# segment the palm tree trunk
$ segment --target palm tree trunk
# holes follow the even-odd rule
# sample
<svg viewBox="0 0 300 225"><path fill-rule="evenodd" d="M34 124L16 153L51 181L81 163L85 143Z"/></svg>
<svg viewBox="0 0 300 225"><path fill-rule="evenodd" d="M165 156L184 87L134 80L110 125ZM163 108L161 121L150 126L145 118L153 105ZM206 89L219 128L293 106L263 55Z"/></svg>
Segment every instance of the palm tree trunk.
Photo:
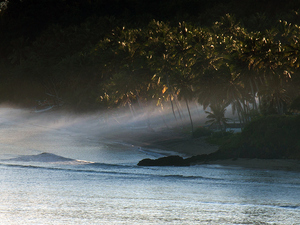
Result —
<svg viewBox="0 0 300 225"><path fill-rule="evenodd" d="M181 121L182 121L182 117L180 111L179 104L178 106L178 101L176 98L175 102L178 114Z"/></svg>
<svg viewBox="0 0 300 225"><path fill-rule="evenodd" d="M164 114L162 110L159 110L159 111L161 115L161 117L165 126L167 127L165 128L169 128L169 127L165 119L165 118Z"/></svg>
<svg viewBox="0 0 300 225"><path fill-rule="evenodd" d="M259 95L259 89L258 85L257 80L254 80L257 92L256 91L258 98L258 108L257 106L258 113L260 111L261 97Z"/></svg>
<svg viewBox="0 0 300 225"><path fill-rule="evenodd" d="M177 121L177 118L175 113L174 108L173 102L170 94L169 95L170 101L172 109L172 111L176 121Z"/></svg>
<svg viewBox="0 0 300 225"><path fill-rule="evenodd" d="M188 103L187 99L185 99L186 104L189 115L190 120L191 124L192 134L194 133L193 121L191 115Z"/></svg>
<svg viewBox="0 0 300 225"><path fill-rule="evenodd" d="M132 106L129 100L127 103L131 113L132 117L135 118L134 112L133 111Z"/></svg>
<svg viewBox="0 0 300 225"><path fill-rule="evenodd" d="M171 102L172 111L176 121L177 121L177 118L175 113L174 108L172 97L173 96L170 90L169 79L168 75L167 77L167 86L168 90L167 88L169 94L170 104Z"/></svg>
<svg viewBox="0 0 300 225"><path fill-rule="evenodd" d="M250 83L251 89L253 100L253 108L256 112L257 110L257 106L255 98L255 94L253 86L251 79L249 79Z"/></svg>

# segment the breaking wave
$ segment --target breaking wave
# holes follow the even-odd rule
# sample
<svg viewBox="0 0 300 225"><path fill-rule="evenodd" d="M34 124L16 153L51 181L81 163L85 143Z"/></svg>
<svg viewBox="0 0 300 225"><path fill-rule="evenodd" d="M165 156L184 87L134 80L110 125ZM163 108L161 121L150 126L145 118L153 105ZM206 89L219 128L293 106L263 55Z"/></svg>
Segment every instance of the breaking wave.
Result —
<svg viewBox="0 0 300 225"><path fill-rule="evenodd" d="M7 161L13 161L30 162L61 162L76 161L76 160L69 158L67 158L53 154L43 152L45 153L43 153L36 155L25 155L10 159L6 160Z"/></svg>

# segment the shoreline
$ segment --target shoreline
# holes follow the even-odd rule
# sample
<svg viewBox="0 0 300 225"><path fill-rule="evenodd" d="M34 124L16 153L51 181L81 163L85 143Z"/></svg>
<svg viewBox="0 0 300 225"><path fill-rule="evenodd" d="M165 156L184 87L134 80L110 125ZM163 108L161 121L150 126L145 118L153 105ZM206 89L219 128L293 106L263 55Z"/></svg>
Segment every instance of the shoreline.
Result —
<svg viewBox="0 0 300 225"><path fill-rule="evenodd" d="M110 135L109 139L119 140L119 141L139 147L147 149L153 149L157 152L161 151L162 154L168 156L176 154L185 158L203 154L209 154L217 151L219 147L216 145L212 145L206 142L204 137L198 138L192 138L191 135L183 133L184 132L163 128L154 130L140 129L136 130L128 129L114 133L114 135ZM229 167L237 167L249 169L270 170L292 171L296 172L300 172L300 160L280 159L257 159L239 158L237 159L213 160L206 162L194 163L191 165L217 165Z"/></svg>
<svg viewBox="0 0 300 225"><path fill-rule="evenodd" d="M177 131L173 129L158 128L156 129L136 129L138 130L131 129L127 129L124 131L116 131L111 135L105 138L113 140L117 140L122 142L128 144L147 149L153 149L177 153L185 157L189 157L202 154L208 154L218 151L218 145L212 145L206 142L204 138L192 138L190 134L186 134L180 131Z"/></svg>
<svg viewBox="0 0 300 225"><path fill-rule="evenodd" d="M291 172L300 172L300 161L298 160L284 159L261 159L253 158L255 159L247 158L240 158L236 159L230 159L218 160L210 161L206 163L194 164L197 165L218 165L222 166L240 168L247 169L268 170L290 171Z"/></svg>

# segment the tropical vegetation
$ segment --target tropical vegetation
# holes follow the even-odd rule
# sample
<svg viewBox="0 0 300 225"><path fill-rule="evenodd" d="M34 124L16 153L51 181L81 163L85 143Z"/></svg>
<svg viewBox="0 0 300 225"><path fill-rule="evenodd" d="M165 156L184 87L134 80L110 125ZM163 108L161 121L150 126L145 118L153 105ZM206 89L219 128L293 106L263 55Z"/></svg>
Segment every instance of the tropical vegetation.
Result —
<svg viewBox="0 0 300 225"><path fill-rule="evenodd" d="M214 1L210 3L206 1L122 1L102 1L78 0L74 1L54 0L39 1L35 0L2 0L0 4L0 55L1 59L0 64L1 81L0 86L0 100L31 105L38 98L52 97L63 100L66 104L75 109L95 109L121 107L125 106L131 108L135 102L141 108L151 105L162 108L168 105L172 108L175 117L180 116L178 101L183 102L188 110L192 128L193 122L189 107L190 103L196 101L205 108L210 107L210 117L216 116L223 106L230 105L243 125L257 114L284 114L298 112L293 107L299 99L300 93L299 59L300 45L300 27L299 15L300 3L296 1L242 1ZM211 123L226 124L225 120L219 116Z"/></svg>
<svg viewBox="0 0 300 225"><path fill-rule="evenodd" d="M219 158L248 158L277 159L296 159L300 160L300 144L299 140L300 130L300 116L274 115L270 115L268 116L263 116L255 119L250 123L247 124L241 133L236 134L228 133L226 138L222 138L225 136L213 137L215 136L209 137L209 142L219 144L220 146L219 150L211 157Z"/></svg>

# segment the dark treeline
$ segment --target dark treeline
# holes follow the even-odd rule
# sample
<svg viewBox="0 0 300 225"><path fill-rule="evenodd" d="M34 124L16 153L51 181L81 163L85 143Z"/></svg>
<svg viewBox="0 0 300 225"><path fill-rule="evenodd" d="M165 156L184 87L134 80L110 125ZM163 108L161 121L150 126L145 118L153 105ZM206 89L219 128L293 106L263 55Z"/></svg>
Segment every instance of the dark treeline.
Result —
<svg viewBox="0 0 300 225"><path fill-rule="evenodd" d="M123 106L136 103L143 107L151 102L159 106L167 104L175 108L177 100L184 100L188 109L190 101L196 100L205 107L209 106L215 114L222 112L230 103L242 122L246 123L252 115L259 113L268 114L284 114L299 110L300 82L299 70L300 32L299 25L300 1L249 1L229 0L225 1L186 0L144 1L129 0L125 1L117 0L108 1L94 0L13 0L5 1L1 0L0 9L0 101L29 105L34 104L35 100L48 98L61 99L72 108L82 110Z"/></svg>

